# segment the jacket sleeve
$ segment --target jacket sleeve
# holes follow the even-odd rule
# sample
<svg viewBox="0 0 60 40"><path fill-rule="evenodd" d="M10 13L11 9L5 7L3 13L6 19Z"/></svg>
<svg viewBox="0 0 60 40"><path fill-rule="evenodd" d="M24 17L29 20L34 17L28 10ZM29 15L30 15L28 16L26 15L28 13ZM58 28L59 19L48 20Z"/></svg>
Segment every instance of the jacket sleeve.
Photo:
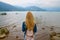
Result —
<svg viewBox="0 0 60 40"><path fill-rule="evenodd" d="M37 31L37 27L35 23L34 30L33 30L35 34Z"/></svg>
<svg viewBox="0 0 60 40"><path fill-rule="evenodd" d="M23 22L22 25L22 31L25 32L25 22Z"/></svg>

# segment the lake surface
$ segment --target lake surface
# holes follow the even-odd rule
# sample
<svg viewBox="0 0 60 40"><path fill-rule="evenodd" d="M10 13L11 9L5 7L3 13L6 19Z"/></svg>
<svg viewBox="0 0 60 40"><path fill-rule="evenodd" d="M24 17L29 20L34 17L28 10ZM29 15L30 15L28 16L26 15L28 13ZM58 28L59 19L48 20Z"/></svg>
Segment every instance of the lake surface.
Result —
<svg viewBox="0 0 60 40"><path fill-rule="evenodd" d="M33 15L34 15L35 21L37 25L37 28L38 30L37 31L36 39L39 39L39 38L43 40L46 40L44 38L48 39L50 37L48 36L48 31L49 31L51 26L55 26L54 29L58 33L60 33L60 12L39 12L39 11L31 11ZM10 32L9 36L4 39L1 40L9 40L10 39L10 40L18 40L18 39L16 39L16 36L19 36L19 39L23 39L24 37L23 37L23 32L22 32L22 23L23 23L23 21L25 21L25 18L28 11L20 11L20 12L19 11L15 11L15 12L13 11L12 12L0 12L0 14L2 13L7 13L7 15L0 15L0 27L6 27L6 25ZM42 29L41 29L43 27L46 28L46 30L42 31ZM14 28L15 25L16 27ZM48 26L47 28L46 26ZM43 35L43 33L45 34ZM44 35L46 35L45 37ZM44 36L43 38L42 36ZM42 38L40 38L41 36ZM46 35L47 34L47 35ZM48 38L47 38L48 37Z"/></svg>
<svg viewBox="0 0 60 40"><path fill-rule="evenodd" d="M35 20L36 23L46 26L53 26L60 27L60 12L47 12L43 11L45 12L39 11L30 11L33 13ZM25 21L25 17L28 11L22 11L18 12L20 11L14 11L16 12L13 11L11 12L0 12L1 13L7 13L7 15L0 15L0 26L8 24L11 22L13 23L16 22L23 23L21 22Z"/></svg>

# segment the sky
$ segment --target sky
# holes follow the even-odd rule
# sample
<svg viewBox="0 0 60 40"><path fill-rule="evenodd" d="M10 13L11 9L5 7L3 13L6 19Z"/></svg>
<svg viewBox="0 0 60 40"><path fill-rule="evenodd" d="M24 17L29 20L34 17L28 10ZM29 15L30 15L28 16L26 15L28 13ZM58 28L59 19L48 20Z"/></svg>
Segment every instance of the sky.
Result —
<svg viewBox="0 0 60 40"><path fill-rule="evenodd" d="M60 2L60 0L0 0L1 1L12 5L23 6L23 7L30 6L37 6L43 8L60 8L60 4L59 6Z"/></svg>

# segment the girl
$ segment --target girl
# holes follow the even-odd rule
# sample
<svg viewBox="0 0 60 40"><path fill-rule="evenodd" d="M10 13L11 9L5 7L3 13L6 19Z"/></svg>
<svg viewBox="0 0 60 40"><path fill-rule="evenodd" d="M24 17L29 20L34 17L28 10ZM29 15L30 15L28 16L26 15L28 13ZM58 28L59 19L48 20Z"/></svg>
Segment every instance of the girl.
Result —
<svg viewBox="0 0 60 40"><path fill-rule="evenodd" d="M24 33L24 40L34 40L34 35L37 31L37 29L36 25L34 21L34 18L31 12L28 12L26 16L26 20L23 22L22 26L22 30Z"/></svg>

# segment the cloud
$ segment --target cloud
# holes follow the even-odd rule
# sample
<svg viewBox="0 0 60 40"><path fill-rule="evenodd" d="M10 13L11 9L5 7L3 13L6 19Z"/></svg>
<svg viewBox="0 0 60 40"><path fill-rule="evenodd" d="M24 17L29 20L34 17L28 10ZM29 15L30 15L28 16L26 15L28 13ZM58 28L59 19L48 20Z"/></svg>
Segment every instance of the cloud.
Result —
<svg viewBox="0 0 60 40"><path fill-rule="evenodd" d="M37 0L0 0L0 1L5 2L12 5L22 6L26 6L33 5L35 4Z"/></svg>
<svg viewBox="0 0 60 40"><path fill-rule="evenodd" d="M60 0L0 0L1 1L8 3L12 5L23 6L31 6L35 5L43 8L52 7L60 7Z"/></svg>
<svg viewBox="0 0 60 40"><path fill-rule="evenodd" d="M60 7L60 0L41 0L39 5L42 7Z"/></svg>

